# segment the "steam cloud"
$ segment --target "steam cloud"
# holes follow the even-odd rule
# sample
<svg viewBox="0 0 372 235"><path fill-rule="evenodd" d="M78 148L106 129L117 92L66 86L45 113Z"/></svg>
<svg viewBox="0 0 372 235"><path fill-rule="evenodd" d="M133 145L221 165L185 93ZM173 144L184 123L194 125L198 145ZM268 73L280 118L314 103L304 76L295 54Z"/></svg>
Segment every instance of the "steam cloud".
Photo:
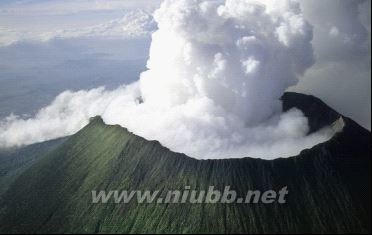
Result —
<svg viewBox="0 0 372 235"><path fill-rule="evenodd" d="M87 91L71 92L67 91L58 96L51 105L39 111L34 118L27 119L11 116L0 123L0 147L6 147L43 141L74 133L88 123L89 117L101 115L107 124L118 124L147 139L156 140L172 150L200 159L217 158L259 157L267 159L297 155L302 150L329 139L333 133L329 128L307 136L309 122L300 111L295 109L282 113L279 99L287 88L297 83L299 77L314 63L312 45L312 27L303 17L299 4L294 1L265 1L265 4L247 0L206 1L194 0L166 0L154 14L154 18L158 25L158 30L153 34L147 71L143 72L138 82L110 91L100 88Z"/></svg>

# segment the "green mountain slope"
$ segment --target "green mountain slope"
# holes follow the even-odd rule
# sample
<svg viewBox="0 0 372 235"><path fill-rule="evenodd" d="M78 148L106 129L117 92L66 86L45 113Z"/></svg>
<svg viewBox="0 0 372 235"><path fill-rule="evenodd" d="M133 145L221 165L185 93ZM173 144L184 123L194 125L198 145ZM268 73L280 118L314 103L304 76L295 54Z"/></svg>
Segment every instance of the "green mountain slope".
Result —
<svg viewBox="0 0 372 235"><path fill-rule="evenodd" d="M320 233L370 232L370 200L371 196L370 185L371 168L370 163L370 133L348 118L344 117L345 125L344 130L329 141L304 151L298 156L286 159L278 159L271 161L256 159L195 160L182 154L172 152L155 141L148 141L129 132L122 127L105 125L99 117L92 119L90 124L22 173L12 184L0 200L0 232L5 233L181 233ZM188 204L139 204L134 201L128 204L120 203L92 204L91 190L160 190L164 192L184 187L207 190L209 186L214 186L222 191L225 186L230 186L243 196L247 190L278 190L287 185L289 192L286 204ZM283 98L284 108L297 107L303 110L309 117L314 128L319 128L335 121L340 116L316 98L288 92Z"/></svg>
<svg viewBox="0 0 372 235"><path fill-rule="evenodd" d="M15 177L21 173L34 163L41 157L51 150L53 150L62 144L67 138L61 138L59 139L53 140L24 147L12 149L0 150L0 195L15 178Z"/></svg>

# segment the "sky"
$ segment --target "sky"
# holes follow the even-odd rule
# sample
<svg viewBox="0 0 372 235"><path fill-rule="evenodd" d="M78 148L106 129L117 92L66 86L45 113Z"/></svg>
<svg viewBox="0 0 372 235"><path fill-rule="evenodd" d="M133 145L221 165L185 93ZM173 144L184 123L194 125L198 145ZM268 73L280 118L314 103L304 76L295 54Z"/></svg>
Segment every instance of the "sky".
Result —
<svg viewBox="0 0 372 235"><path fill-rule="evenodd" d="M150 50L153 32L157 31L160 18L154 20L153 13L160 5L161 1L153 0L63 0L2 0L0 6L0 120L12 119L14 113L26 119L37 114L38 110L50 104L56 96L67 90L86 90L104 86L109 90L114 90L121 85L131 83L139 79L141 73L151 67ZM291 10L308 21L311 32L308 36L312 45L311 62L303 61L306 53L295 59L303 71L295 74L297 80L286 89L314 95L320 98L339 112L354 119L363 126L370 129L371 117L371 87L370 8L370 1L354 0L338 0L320 1L300 0L300 7ZM284 20L282 24L288 24L294 29L302 28L294 22ZM252 69L256 61L246 60L247 70ZM232 9L226 11L238 17L240 13L234 9L231 2ZM296 33L283 31L283 38ZM289 7L286 0L282 3L281 10ZM298 51L299 46L293 45L294 51ZM210 0L211 4L220 0ZM155 62L155 66L164 66ZM206 21L207 25L215 23ZM260 1L267 4L268 0ZM298 44L302 47L306 44Z"/></svg>
<svg viewBox="0 0 372 235"><path fill-rule="evenodd" d="M4 118L12 113L19 115L31 115L48 104L60 93L68 89L74 90L94 88L100 86L114 88L121 84L131 82L137 79L145 67L151 39L150 34L156 26L150 17L152 12L160 4L155 1L119 1L115 0L111 1L38 1L0 1L0 118Z"/></svg>

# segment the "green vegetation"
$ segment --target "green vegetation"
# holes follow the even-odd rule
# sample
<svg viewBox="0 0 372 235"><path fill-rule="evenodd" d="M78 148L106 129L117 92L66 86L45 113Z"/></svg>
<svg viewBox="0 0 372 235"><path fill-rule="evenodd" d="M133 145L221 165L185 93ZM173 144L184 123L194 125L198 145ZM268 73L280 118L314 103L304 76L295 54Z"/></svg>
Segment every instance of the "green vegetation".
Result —
<svg viewBox="0 0 372 235"><path fill-rule="evenodd" d="M345 118L346 125L343 132L338 134L329 141L304 151L298 156L292 158L269 161L248 158L240 159L210 160L199 161L178 153L172 152L155 141L148 141L129 132L122 127L105 125L100 117L93 118L90 124L43 157L15 178L8 190L3 195L0 202L0 232L5 233L250 233L344 233L370 232L370 173L370 133L349 119ZM289 192L286 204L138 204L134 201L128 204L92 204L91 190L160 190L164 192L176 189L182 189L188 184L194 189L207 189L212 185L221 190L228 184L242 196L249 190L278 190L287 185ZM305 114L318 115L313 120L320 120L318 116L326 114L303 110ZM305 99L305 96L297 95L297 99ZM314 106L310 104L302 109L309 107L313 110ZM328 109L329 115L335 111Z"/></svg>
<svg viewBox="0 0 372 235"><path fill-rule="evenodd" d="M4 150L0 150L0 194L5 191L7 187L16 177L18 175L28 168L31 165L48 152L55 149L63 143L67 138L61 138L59 139L53 140L20 148L10 149Z"/></svg>

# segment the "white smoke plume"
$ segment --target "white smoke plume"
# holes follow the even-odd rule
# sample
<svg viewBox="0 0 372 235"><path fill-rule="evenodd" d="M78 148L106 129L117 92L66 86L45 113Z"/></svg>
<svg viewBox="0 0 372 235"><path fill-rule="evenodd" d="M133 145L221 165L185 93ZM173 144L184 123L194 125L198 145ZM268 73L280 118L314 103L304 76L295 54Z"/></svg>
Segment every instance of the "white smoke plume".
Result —
<svg viewBox="0 0 372 235"><path fill-rule="evenodd" d="M12 116L0 123L0 146L6 147L37 142L72 134L88 123L89 117L101 115L107 124L118 124L149 140L157 140L170 149L199 159L253 157L269 159L296 155L302 150L329 139L332 135L330 128L308 136L308 121L301 112L294 109L282 114L279 99L287 88L296 84L300 75L313 64L312 35L312 27L303 17L300 6L296 1L264 1L265 4L250 0L203 1L199 0L165 0L154 16L159 28L153 35L147 71L143 72L138 82L109 92L102 88L86 91L63 93L49 106L41 110L34 118L26 119Z"/></svg>

